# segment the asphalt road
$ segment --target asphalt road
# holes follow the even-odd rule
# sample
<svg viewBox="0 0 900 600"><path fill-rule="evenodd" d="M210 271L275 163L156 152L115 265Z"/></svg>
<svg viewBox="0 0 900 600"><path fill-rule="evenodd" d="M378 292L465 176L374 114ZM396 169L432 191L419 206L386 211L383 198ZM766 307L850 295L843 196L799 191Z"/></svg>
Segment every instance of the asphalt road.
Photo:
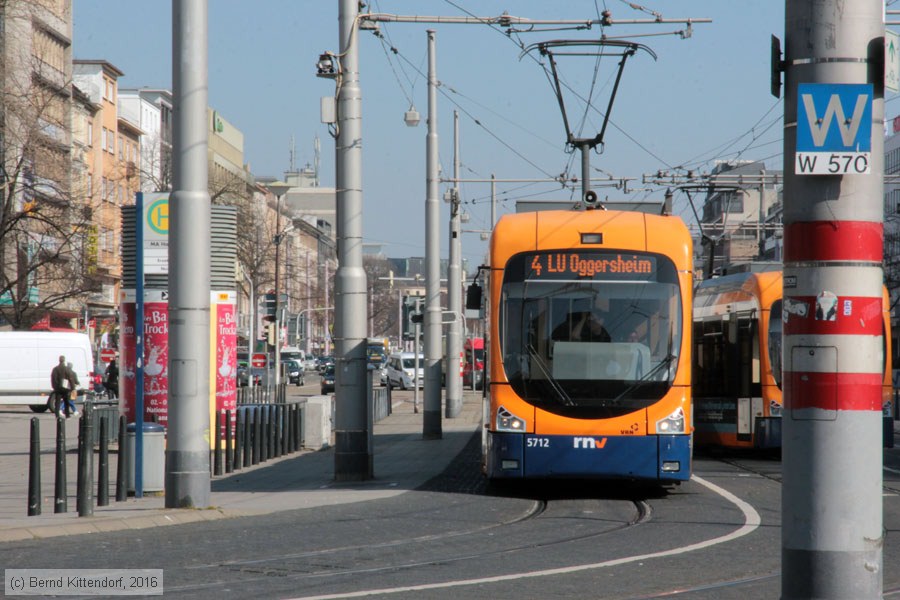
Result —
<svg viewBox="0 0 900 600"><path fill-rule="evenodd" d="M476 436L445 472L417 490L388 499L172 527L0 544L0 563L6 568L163 568L166 598L325 598L370 596L397 598L481 599L612 598L620 599L671 598L725 599L776 598L780 596L780 461L751 454L699 455L694 459L695 480L670 490L621 483L555 482L513 486L487 486L479 473L479 440ZM900 451L886 450L884 517L887 535L884 553L886 597L900 597L900 576L894 567L900 563Z"/></svg>

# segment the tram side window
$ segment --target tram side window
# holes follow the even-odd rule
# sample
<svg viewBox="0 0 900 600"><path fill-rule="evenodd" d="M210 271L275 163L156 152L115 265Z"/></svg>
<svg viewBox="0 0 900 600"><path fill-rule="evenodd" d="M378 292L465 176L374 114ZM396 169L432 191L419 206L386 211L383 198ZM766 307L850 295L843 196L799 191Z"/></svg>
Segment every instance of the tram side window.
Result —
<svg viewBox="0 0 900 600"><path fill-rule="evenodd" d="M782 300L776 300L772 305L770 312L768 335L768 351L772 374L778 388L782 390Z"/></svg>
<svg viewBox="0 0 900 600"><path fill-rule="evenodd" d="M695 359L694 380L694 393L699 397L744 397L761 395L759 371L759 350L756 341L757 319L742 318L736 321L714 320L696 322L694 326Z"/></svg>

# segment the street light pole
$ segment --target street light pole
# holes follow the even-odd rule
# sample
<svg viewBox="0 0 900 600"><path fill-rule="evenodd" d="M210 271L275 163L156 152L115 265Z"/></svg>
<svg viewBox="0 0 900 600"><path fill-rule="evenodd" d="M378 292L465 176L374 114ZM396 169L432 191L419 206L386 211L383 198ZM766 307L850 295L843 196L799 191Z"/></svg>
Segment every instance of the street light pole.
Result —
<svg viewBox="0 0 900 600"><path fill-rule="evenodd" d="M275 282L274 288L275 294L274 346L274 383L277 397L281 379L280 342L281 317L280 306L280 248L283 235L281 227L282 198L292 186L283 182L278 181L267 184L267 189L276 196L276 224L274 241L275 245L275 268L274 272Z"/></svg>
<svg viewBox="0 0 900 600"><path fill-rule="evenodd" d="M362 261L363 207L362 180L362 96L359 80L359 0L340 0L339 9L340 78L337 92L336 165L336 224L338 259L338 269L335 276L335 363L336 367L335 390L335 479L339 481L358 481L373 478L373 441L368 409L368 401L371 390L368 385L366 347L366 276Z"/></svg>
<svg viewBox="0 0 900 600"><path fill-rule="evenodd" d="M437 84L435 50L435 30L429 29L427 33L428 39L428 128L426 140L426 285L426 304L424 318L424 341L425 345L423 438L428 439L438 439L442 438L440 373L441 365L441 331L442 313L440 303L439 221L438 185L439 179L437 117Z"/></svg>
<svg viewBox="0 0 900 600"><path fill-rule="evenodd" d="M170 203L171 212L169 257L170 275L168 382L168 429L165 454L165 508L204 508L210 505L209 441L210 267L210 199L208 191L208 171L206 113L208 106L208 8L206 0L173 0L173 118L173 190Z"/></svg>
<svg viewBox="0 0 900 600"><path fill-rule="evenodd" d="M454 320L449 324L447 334L447 360L445 417L450 418L458 417L462 407L460 367L460 356L462 348L461 337L461 323L462 319L461 302L462 289L461 278L461 248L459 183L455 183L451 195L451 213L449 227L449 254L447 284L448 296L447 307ZM459 119L458 112L454 110L454 178L459 179L460 162L459 147Z"/></svg>

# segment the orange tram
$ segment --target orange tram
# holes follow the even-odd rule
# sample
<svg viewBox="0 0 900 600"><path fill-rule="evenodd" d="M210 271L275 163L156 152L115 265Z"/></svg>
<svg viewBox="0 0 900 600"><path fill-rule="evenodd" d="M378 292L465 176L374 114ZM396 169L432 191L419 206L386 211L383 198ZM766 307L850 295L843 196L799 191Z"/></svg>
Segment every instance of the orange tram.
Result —
<svg viewBox="0 0 900 600"><path fill-rule="evenodd" d="M781 351L782 345L782 263L748 263L730 268L729 274L701 282L695 289L693 311L693 375L695 444L737 448L776 449L781 447L782 385ZM887 289L883 293L883 351L884 373L883 385L884 445L893 447L890 313Z"/></svg>
<svg viewBox="0 0 900 600"><path fill-rule="evenodd" d="M686 226L678 217L614 210L552 210L506 215L499 220L491 237L486 312L489 334L487 341L489 388L484 404L483 469L490 479L565 478L623 478L675 483L689 479L691 472L691 352L692 242Z"/></svg>

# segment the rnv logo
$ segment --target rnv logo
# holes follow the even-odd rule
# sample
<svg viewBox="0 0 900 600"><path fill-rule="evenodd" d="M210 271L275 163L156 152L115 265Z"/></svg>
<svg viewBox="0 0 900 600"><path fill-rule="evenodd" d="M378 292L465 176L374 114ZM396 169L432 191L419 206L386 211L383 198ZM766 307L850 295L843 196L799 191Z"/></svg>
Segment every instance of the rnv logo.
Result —
<svg viewBox="0 0 900 600"><path fill-rule="evenodd" d="M598 440L598 439L591 437L573 437L574 448L579 449L600 449L604 448L607 440L605 437Z"/></svg>

